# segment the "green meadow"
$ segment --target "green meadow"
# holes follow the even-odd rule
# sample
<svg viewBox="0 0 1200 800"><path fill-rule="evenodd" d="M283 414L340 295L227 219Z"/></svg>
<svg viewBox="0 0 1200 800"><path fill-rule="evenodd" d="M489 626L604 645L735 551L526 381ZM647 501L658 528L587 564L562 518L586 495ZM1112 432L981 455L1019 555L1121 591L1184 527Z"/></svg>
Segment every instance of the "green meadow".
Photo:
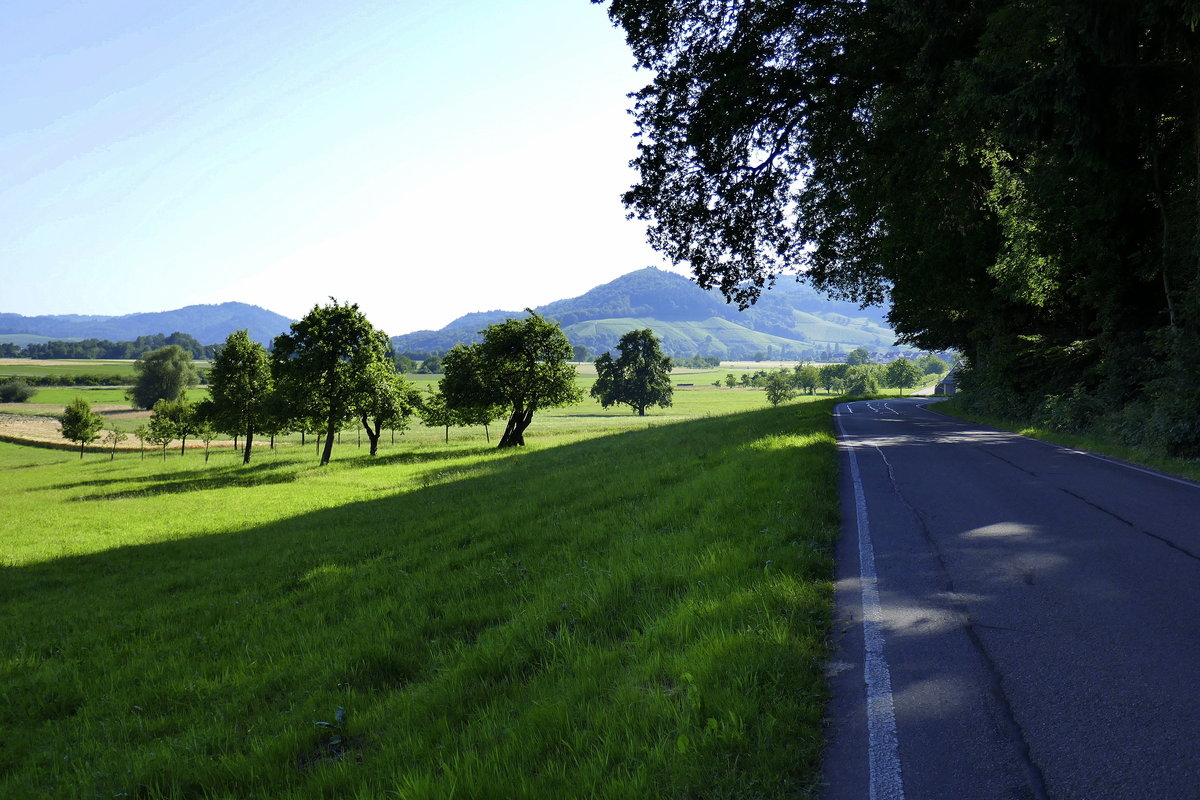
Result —
<svg viewBox="0 0 1200 800"><path fill-rule="evenodd" d="M674 407L640 417L591 403L537 416L523 450L495 451L479 430L413 428L369 458L347 430L329 466L318 469L314 449L292 445L260 450L246 467L226 448L206 462L202 453L86 455L0 443L0 798L142 798L772 798L812 796L818 788L834 540L837 531L836 456L828 398L767 408L762 391L678 390Z"/></svg>

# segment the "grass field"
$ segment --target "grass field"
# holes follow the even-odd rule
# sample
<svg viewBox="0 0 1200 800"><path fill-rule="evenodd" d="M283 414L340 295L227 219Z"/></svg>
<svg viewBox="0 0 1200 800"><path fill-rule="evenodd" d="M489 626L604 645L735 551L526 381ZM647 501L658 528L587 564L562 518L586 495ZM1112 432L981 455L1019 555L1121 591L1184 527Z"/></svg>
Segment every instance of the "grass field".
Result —
<svg viewBox="0 0 1200 800"><path fill-rule="evenodd" d="M477 433L413 430L372 460L344 439L325 469L306 448L280 448L243 467L232 457L104 458L0 444L0 796L51 798L485 798L806 797L815 791L819 765L833 541L837 531L836 456L827 399L766 409L761 391L679 391L675 408L643 418L585 406L537 416L524 450L496 452Z"/></svg>

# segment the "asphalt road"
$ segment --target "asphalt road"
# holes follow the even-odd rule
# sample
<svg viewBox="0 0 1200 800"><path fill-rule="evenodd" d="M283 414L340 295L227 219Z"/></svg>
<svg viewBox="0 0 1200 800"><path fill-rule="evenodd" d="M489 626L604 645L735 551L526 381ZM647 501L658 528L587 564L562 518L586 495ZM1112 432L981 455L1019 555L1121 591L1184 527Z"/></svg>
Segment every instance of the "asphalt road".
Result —
<svg viewBox="0 0 1200 800"><path fill-rule="evenodd" d="M834 693L829 712L825 800L955 800L1024 798L1151 800L1200 799L1200 486L1094 456L948 418L925 407L928 398L846 403L837 411L842 463L843 533L839 544L835 659L830 666Z"/></svg>

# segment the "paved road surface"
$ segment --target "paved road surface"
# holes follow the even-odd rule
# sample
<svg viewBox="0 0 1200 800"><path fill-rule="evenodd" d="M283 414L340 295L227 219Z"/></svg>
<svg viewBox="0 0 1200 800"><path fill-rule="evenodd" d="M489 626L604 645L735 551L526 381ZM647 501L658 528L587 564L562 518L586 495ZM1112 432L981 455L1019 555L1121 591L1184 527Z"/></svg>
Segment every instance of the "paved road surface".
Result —
<svg viewBox="0 0 1200 800"><path fill-rule="evenodd" d="M1149 800L1200 799L1200 486L939 415L925 398L850 403L839 407L836 421L842 439L844 532L839 547L835 660L826 770L826 800L954 800L1028 798Z"/></svg>

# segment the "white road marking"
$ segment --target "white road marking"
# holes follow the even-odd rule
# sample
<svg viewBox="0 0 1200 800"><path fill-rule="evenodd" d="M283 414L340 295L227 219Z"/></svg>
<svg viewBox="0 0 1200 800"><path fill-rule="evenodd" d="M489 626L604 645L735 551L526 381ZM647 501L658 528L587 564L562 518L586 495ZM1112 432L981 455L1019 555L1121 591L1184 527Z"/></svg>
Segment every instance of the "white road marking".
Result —
<svg viewBox="0 0 1200 800"><path fill-rule="evenodd" d="M889 668L884 653L884 638L882 628L882 611L879 599L876 572L865 497L856 455L852 447L847 446L855 500L860 560L860 572L865 656L864 667L867 701L869 800L905 800ZM845 441L845 431L839 418L835 415L841 439ZM844 403L839 409L849 409Z"/></svg>
<svg viewBox="0 0 1200 800"><path fill-rule="evenodd" d="M1156 470L1139 467L1107 456L1073 448L1053 442L998 428L991 429L1029 440L1066 453L1083 456L1115 466L1127 469L1189 487L1200 489L1200 485L1197 481L1173 476ZM958 422L982 425L977 423L930 409L928 403L917 405L921 409ZM991 426L981 426L987 428Z"/></svg>

